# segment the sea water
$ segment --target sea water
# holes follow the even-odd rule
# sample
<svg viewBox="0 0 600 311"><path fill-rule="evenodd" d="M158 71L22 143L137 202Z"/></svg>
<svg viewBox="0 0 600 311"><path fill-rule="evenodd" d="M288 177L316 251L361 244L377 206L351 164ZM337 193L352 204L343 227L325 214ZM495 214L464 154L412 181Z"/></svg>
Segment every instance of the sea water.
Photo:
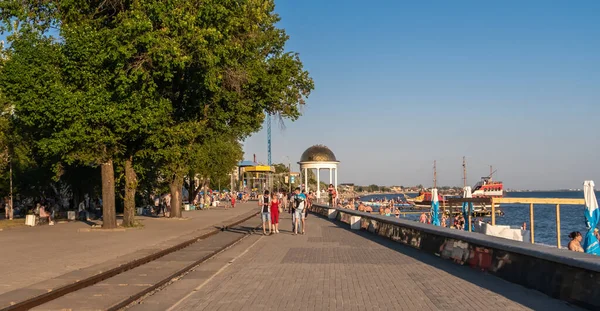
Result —
<svg viewBox="0 0 600 311"><path fill-rule="evenodd" d="M556 246L557 242L556 225L556 212L555 205L550 205L534 204L534 231L536 244L543 244L551 246ZM570 240L568 236L570 232L578 231L585 235L586 232L584 211L585 207L582 205L560 205L560 219L561 241L562 246L565 247ZM496 224L501 225L508 225L521 227L525 221L529 231L529 204L501 204L500 209L504 212L504 216L496 216ZM574 198L583 199L583 191L545 192L539 192L508 192L505 197L534 198ZM400 196L397 194L378 194L361 197L362 201L378 200L385 199L396 199ZM418 221L419 215L412 214L402 218ZM600 198L599 192L596 192L596 197ZM491 220L488 216L484 221Z"/></svg>

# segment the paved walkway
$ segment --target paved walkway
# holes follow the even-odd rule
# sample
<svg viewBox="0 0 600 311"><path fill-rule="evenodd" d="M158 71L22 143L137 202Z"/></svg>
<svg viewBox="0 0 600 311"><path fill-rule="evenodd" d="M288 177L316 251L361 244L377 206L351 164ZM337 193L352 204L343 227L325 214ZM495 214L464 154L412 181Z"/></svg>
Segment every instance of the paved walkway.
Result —
<svg viewBox="0 0 600 311"><path fill-rule="evenodd" d="M144 227L110 232L98 230L90 230L87 224L80 222L58 223L54 226L41 226L16 228L0 232L0 259L2 263L2 272L0 278L0 294L37 283L46 280L80 269L107 262L121 256L130 256L137 251L148 249L167 244L171 240L189 235L199 230L217 226L258 209L255 202L251 202L243 204L238 204L235 209L213 208L208 210L184 212L182 220L163 218L137 217Z"/></svg>
<svg viewBox="0 0 600 311"><path fill-rule="evenodd" d="M472 269L422 253L416 250L367 233L350 231L327 220L311 215L308 220L307 235L293 236L288 232L290 219L283 219L281 234L264 237L254 237L256 243L246 246L246 251L240 251L238 256L203 282L193 279L194 285L186 289L187 295L183 294L178 302L173 302L170 310L499 310L577 310L561 302L539 293ZM153 300L161 300L160 293Z"/></svg>

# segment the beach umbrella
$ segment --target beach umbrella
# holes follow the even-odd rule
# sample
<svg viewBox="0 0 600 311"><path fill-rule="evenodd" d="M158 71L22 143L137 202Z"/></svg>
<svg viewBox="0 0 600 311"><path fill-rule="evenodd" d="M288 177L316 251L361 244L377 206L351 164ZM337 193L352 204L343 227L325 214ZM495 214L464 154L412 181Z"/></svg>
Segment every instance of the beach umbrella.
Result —
<svg viewBox="0 0 600 311"><path fill-rule="evenodd" d="M594 236L594 230L598 224L600 220L600 211L597 200L595 196L594 189L594 181L584 181L584 188L585 210L586 226L588 231L585 237L583 246L586 253L600 255L600 247L598 239Z"/></svg>
<svg viewBox="0 0 600 311"><path fill-rule="evenodd" d="M432 197L431 214L432 220L432 224L436 226L440 226L439 213L439 205L438 192L436 188L433 188L431 193Z"/></svg>
<svg viewBox="0 0 600 311"><path fill-rule="evenodd" d="M464 230L467 231L469 230L468 226L468 218L470 210L472 210L473 204L474 203L471 203L463 202L462 207L462 213L466 223L467 223L464 227ZM472 191L470 186L466 186L463 190L463 198L472 198Z"/></svg>

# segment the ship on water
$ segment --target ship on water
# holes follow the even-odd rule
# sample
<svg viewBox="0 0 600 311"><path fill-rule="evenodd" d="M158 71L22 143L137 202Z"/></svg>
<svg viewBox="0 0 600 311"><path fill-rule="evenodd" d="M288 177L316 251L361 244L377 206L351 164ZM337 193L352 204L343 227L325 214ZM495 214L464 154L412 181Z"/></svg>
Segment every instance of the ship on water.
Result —
<svg viewBox="0 0 600 311"><path fill-rule="evenodd" d="M429 191L422 191L424 190L420 191L417 197L413 198L407 198L407 201L413 203L415 208L430 208L432 203L432 193ZM438 195L438 201L441 203L439 204L444 206L447 201L445 197L439 194Z"/></svg>
<svg viewBox="0 0 600 311"><path fill-rule="evenodd" d="M505 194L503 183L502 181L494 181L492 177L496 171L493 171L490 165L490 173L488 176L482 177L480 181L473 186L472 198L502 198ZM407 201L414 204L416 208L430 208L432 201L432 195L430 191L420 191L417 197L410 199L407 198ZM491 207L486 205L485 203L479 203L474 206L474 216L489 216ZM447 197L442 195L438 195L438 200L441 206L447 205ZM463 157L463 178L465 187L467 185L466 176L466 163ZM434 166L434 185L436 179L435 164ZM497 214L501 215L504 213L499 209L497 209ZM495 207L500 207L497 203Z"/></svg>
<svg viewBox="0 0 600 311"><path fill-rule="evenodd" d="M490 176L482 177L480 181L474 186L472 194L473 198L502 198L504 195L504 191L503 182L499 181L493 181L491 174Z"/></svg>

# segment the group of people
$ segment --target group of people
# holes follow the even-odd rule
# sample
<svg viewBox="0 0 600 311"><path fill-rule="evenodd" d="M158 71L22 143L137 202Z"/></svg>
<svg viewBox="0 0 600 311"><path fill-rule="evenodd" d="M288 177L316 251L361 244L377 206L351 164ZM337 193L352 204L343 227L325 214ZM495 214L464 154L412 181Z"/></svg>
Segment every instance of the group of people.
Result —
<svg viewBox="0 0 600 311"><path fill-rule="evenodd" d="M171 209L171 195L172 194L169 193L162 195L150 195L153 197L154 207L154 212L156 216L160 216L162 214L163 217L166 217L170 215Z"/></svg>
<svg viewBox="0 0 600 311"><path fill-rule="evenodd" d="M313 197L312 193L306 194L306 191L296 187L295 192L287 194L283 192L277 192L272 194L267 190L259 198L258 205L261 209L262 225L264 235L279 234L279 226L280 214L287 210L292 216L292 231L294 235L298 235L301 228L301 234L305 234L306 230L306 219L308 210L312 204Z"/></svg>

